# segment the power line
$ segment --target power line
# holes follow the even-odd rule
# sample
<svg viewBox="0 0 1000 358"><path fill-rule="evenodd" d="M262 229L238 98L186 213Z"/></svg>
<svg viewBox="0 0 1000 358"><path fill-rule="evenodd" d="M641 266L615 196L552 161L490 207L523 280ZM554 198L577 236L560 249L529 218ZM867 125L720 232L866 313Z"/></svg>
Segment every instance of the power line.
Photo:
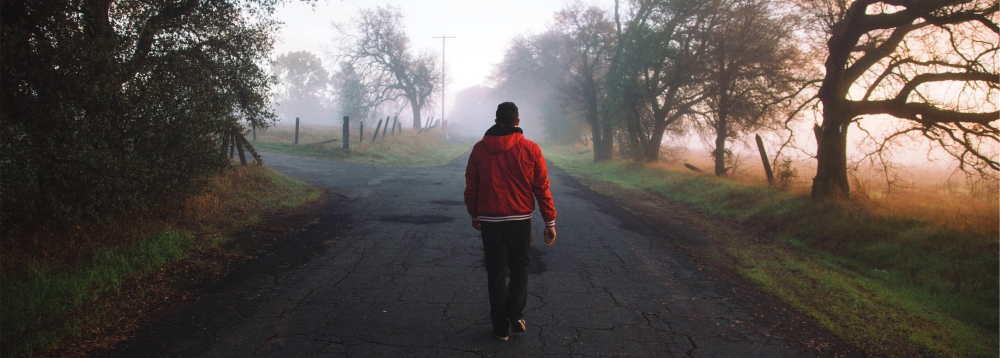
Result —
<svg viewBox="0 0 1000 358"><path fill-rule="evenodd" d="M442 84L441 88L442 94L442 118L441 116L442 129L444 129L446 125L445 116L445 79L445 43L446 39L452 39L457 37L455 36L450 36L442 35L441 37L435 36L433 38L442 38Z"/></svg>

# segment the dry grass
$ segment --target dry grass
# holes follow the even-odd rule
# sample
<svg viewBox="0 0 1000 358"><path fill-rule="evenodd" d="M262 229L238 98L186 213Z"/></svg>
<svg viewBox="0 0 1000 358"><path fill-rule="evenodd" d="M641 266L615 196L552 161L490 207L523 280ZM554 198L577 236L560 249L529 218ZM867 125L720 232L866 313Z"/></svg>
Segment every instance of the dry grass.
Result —
<svg viewBox="0 0 1000 358"><path fill-rule="evenodd" d="M175 221L189 227L198 227L226 225L237 225L242 221L267 211L285 209L316 198L320 194L307 185L276 173L265 167L252 165L244 167L239 166L226 171L223 175L219 175L209 179L206 190L199 194L187 198Z"/></svg>
<svg viewBox="0 0 1000 358"><path fill-rule="evenodd" d="M364 141L359 143L357 133L352 134L349 151L342 150L341 131L322 127L304 128L300 127L299 144L294 146L294 129L281 127L258 132L257 140L254 144L259 150L294 155L378 165L401 166L418 166L443 165L453 160L472 147L473 142L467 138L449 137L438 129L427 131L420 133L409 129L383 137L381 132L377 141L371 142L371 136L375 133L369 129L365 131ZM335 143L313 144L332 139L339 139Z"/></svg>
<svg viewBox="0 0 1000 358"><path fill-rule="evenodd" d="M870 212L883 218L915 218L928 221L964 233L975 233L983 235L996 235L1000 226L1000 207L997 202L997 196L981 197L973 197L966 195L959 195L936 191L907 190L879 197L870 196L860 187L855 184L854 200L865 207Z"/></svg>
<svg viewBox="0 0 1000 358"><path fill-rule="evenodd" d="M982 179L971 184L962 178L956 179L952 171L945 168L916 168L898 174L905 179L890 189L880 174L872 170L856 170L851 172L852 201L861 206L869 213L885 219L897 219L908 218L928 221L959 232L995 236L1000 228L1000 184L996 180ZM666 160L649 166L676 172L713 178L712 165L707 153L695 153L684 160ZM744 159L741 165L727 179L743 184L761 186L769 185L758 157ZM785 191L797 195L807 195L811 192L812 176L816 169L813 162L800 161L791 163L790 167L796 174ZM703 173L696 173L683 166L686 161L702 169Z"/></svg>

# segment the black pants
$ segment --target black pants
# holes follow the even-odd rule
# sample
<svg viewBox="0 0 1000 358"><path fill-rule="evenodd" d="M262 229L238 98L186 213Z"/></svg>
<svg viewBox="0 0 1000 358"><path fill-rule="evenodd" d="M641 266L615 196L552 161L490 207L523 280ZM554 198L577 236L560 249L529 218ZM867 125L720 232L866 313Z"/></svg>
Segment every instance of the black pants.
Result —
<svg viewBox="0 0 1000 358"><path fill-rule="evenodd" d="M501 222L482 222L481 229L485 260L485 264L488 275L488 287L491 309L490 316L495 332L500 333L509 333L509 322L518 320L522 318L522 312L526 304L530 244L531 238L531 220ZM505 279L508 269L510 273L510 281L508 286Z"/></svg>

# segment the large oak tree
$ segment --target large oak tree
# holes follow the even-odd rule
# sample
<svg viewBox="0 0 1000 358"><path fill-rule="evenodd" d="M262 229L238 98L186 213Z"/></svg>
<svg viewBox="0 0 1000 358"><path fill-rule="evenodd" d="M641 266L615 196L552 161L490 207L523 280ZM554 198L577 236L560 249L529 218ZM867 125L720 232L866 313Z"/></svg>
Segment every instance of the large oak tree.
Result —
<svg viewBox="0 0 1000 358"><path fill-rule="evenodd" d="M823 108L823 123L817 130L817 171L812 190L813 198L847 197L850 191L847 168L847 132L849 125L863 116L888 115L903 121L904 125L898 131L917 133L935 142L958 159L962 166L990 170L1000 169L994 148L999 142L997 99L999 78L997 56L1000 28L997 24L998 3L994 0L856 0L817 0L804 3L806 7L819 17L828 37L824 77L818 96Z"/></svg>

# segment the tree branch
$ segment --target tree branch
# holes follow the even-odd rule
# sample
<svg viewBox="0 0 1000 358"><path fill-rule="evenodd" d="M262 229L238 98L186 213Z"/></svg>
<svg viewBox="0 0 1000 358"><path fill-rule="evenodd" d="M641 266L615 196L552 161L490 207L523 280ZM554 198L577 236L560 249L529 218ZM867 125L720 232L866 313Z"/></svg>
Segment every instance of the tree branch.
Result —
<svg viewBox="0 0 1000 358"><path fill-rule="evenodd" d="M136 73L145 63L151 50L156 35L164 30L164 25L168 22L190 13L200 4L199 0L184 0L179 4L169 5L158 13L146 21L142 26L133 56L126 67L130 71L129 75ZM127 75L125 78L132 77Z"/></svg>

